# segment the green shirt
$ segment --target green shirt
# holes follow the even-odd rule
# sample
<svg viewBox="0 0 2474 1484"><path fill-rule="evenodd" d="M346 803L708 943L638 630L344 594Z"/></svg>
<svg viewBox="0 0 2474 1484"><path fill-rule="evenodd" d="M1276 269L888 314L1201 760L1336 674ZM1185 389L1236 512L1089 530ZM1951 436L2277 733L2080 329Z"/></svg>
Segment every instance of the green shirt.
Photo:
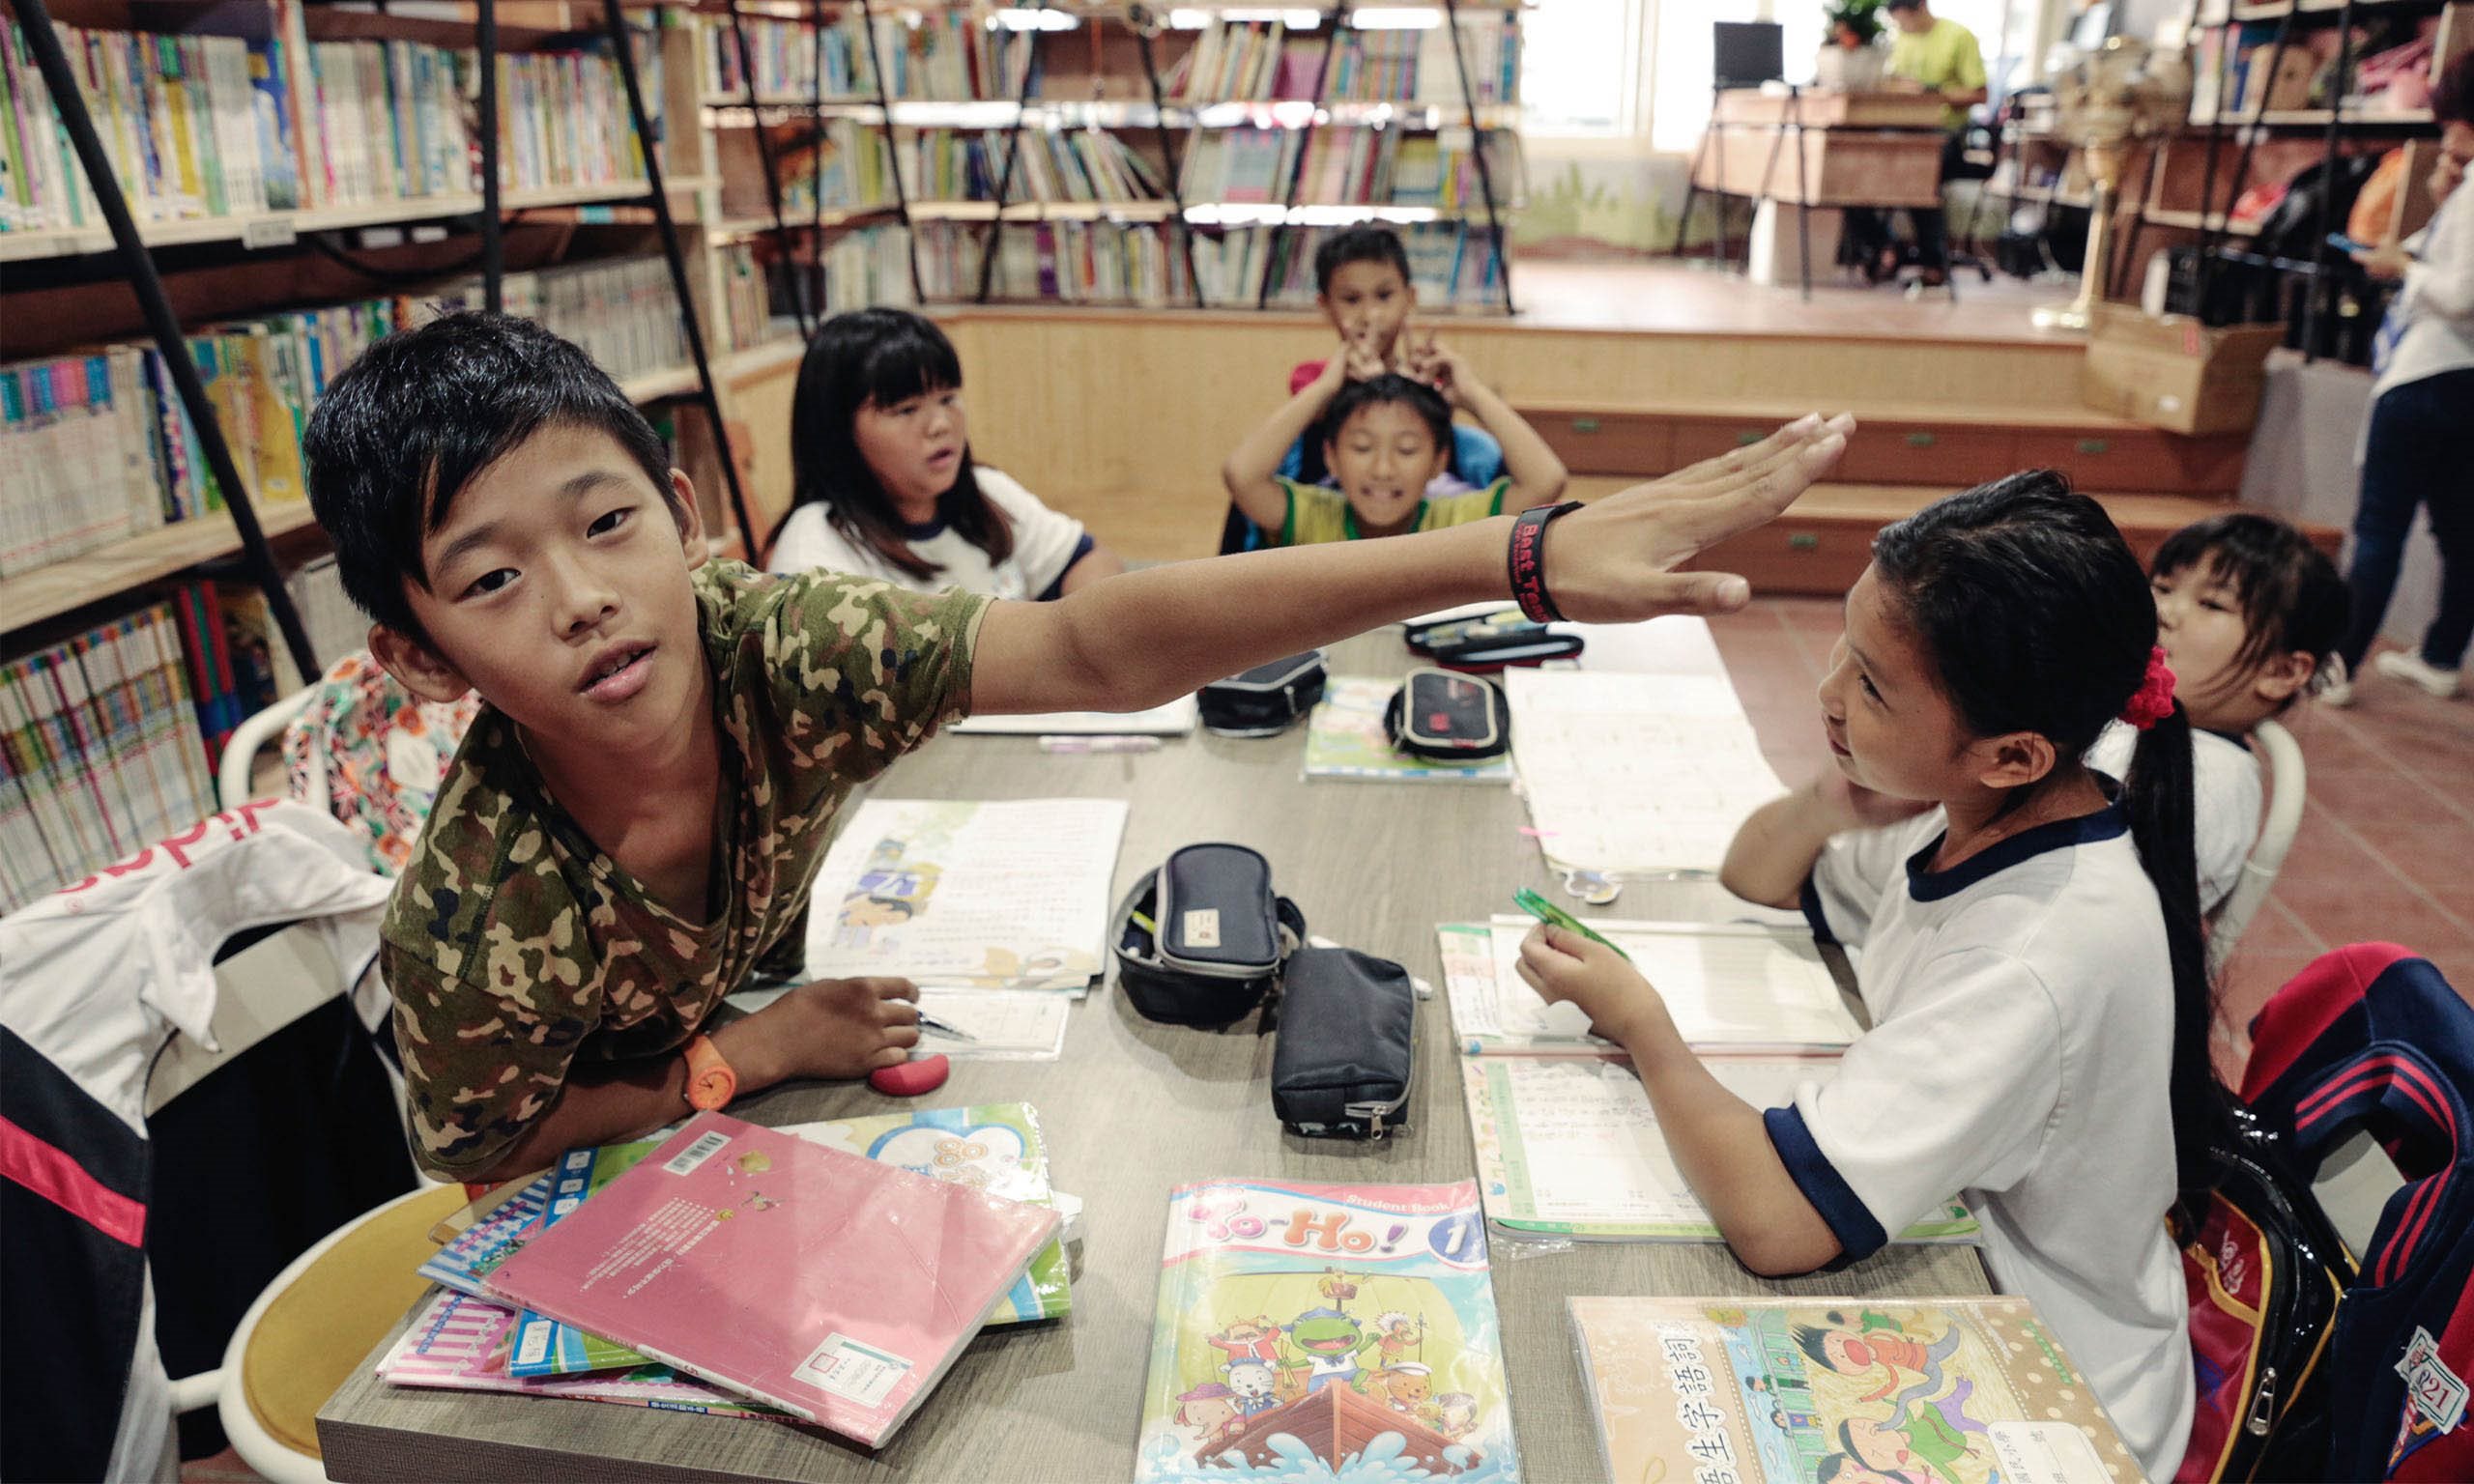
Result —
<svg viewBox="0 0 2474 1484"><path fill-rule="evenodd" d="M1897 33L1884 69L1887 74L1916 82L1937 93L1944 88L1982 89L1988 83L1976 37L1963 25L1946 18L1937 18L1931 28L1922 34ZM1942 127L1953 130L1966 126L1968 110L1951 104L1942 110Z"/></svg>
<svg viewBox="0 0 2474 1484"><path fill-rule="evenodd" d="M1287 511L1277 536L1277 545L1291 546L1365 538L1344 493L1329 486L1305 484L1280 475L1277 479L1287 499ZM1479 521L1500 514L1510 487L1510 478L1504 475L1485 488L1449 496L1424 498L1410 532L1425 531Z"/></svg>
<svg viewBox="0 0 2474 1484"><path fill-rule="evenodd" d="M776 578L735 563L708 562L693 574L724 770L711 912L701 928L670 911L596 846L548 794L505 716L484 706L448 769L432 813L390 899L381 933L380 965L392 995L416 1150L424 1168L452 1177L483 1170L549 1106L577 1059L592 1065L658 1056L681 1047L802 912L837 811L850 790L967 710L974 641L988 599L964 592L918 595L881 582L822 572Z"/></svg>

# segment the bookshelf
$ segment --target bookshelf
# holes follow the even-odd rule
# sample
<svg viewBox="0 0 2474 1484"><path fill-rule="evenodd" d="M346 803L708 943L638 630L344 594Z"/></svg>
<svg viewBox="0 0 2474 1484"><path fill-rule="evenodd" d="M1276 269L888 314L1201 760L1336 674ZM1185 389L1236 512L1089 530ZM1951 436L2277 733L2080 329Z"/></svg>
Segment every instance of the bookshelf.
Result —
<svg viewBox="0 0 2474 1484"><path fill-rule="evenodd" d="M1507 5L1364 5L1270 11L1216 3L1168 10L1090 2L1040 8L896 7L864 0L826 11L821 28L795 10L742 4L731 17L708 15L698 100L715 143L719 197L710 217L734 235L777 237L769 263L808 268L831 234L886 233L917 263L916 292L929 301L1290 308L1312 298L1296 278L1321 230L1369 218L1420 225L1452 243L1428 252L1421 301L1436 312L1509 308L1502 222L1520 203L1517 135L1518 8ZM771 292L776 318L796 320L786 279ZM778 229L765 193L769 182L783 200ZM736 32L745 28L749 66L740 66ZM825 284L825 313L842 304Z"/></svg>

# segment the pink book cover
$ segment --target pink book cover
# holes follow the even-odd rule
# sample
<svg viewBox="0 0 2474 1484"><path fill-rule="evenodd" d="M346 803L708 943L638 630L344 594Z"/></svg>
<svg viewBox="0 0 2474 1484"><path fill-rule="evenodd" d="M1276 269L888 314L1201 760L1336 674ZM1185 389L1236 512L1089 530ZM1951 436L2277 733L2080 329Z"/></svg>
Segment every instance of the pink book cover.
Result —
<svg viewBox="0 0 2474 1484"><path fill-rule="evenodd" d="M700 1114L639 1164L505 1261L486 1279L493 1294L789 1412L874 1447L885 1442L927 1394L1058 1225L1055 1211L1002 1199L712 1113Z"/></svg>

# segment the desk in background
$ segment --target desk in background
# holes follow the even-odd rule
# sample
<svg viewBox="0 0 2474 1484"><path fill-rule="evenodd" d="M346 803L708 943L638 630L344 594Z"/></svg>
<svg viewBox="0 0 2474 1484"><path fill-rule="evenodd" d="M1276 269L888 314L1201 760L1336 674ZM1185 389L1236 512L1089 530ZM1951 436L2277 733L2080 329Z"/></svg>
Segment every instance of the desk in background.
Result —
<svg viewBox="0 0 2474 1484"><path fill-rule="evenodd" d="M1718 91L1704 142L1695 156L1682 222L1688 227L1694 195L1740 196L1804 209L1909 209L1939 207L1941 160L1945 139L1940 98L1923 94L1742 88ZM1715 202L1721 257L1728 256L1722 199ZM1809 299L1811 282L1808 240L1802 257L1802 290Z"/></svg>
<svg viewBox="0 0 2474 1484"><path fill-rule="evenodd" d="M1169 1191L1222 1175L1329 1183L1447 1183L1472 1178L1475 1164L1448 1010L1441 997L1419 1004L1420 1042L1409 1132L1368 1145L1285 1135L1268 1103L1273 1042L1248 1022L1220 1034L1146 1022L1109 984L1074 1009L1059 1062L956 1062L950 1082L919 1106L1030 1101L1050 1140L1055 1186L1085 1199L1084 1232L1069 1318L981 1334L889 1446L876 1453L813 1430L577 1401L391 1388L371 1375L380 1348L319 1414L327 1472L341 1481L489 1478L1101 1481L1132 1478ZM1115 890L1186 842L1223 839L1261 849L1316 933L1396 959L1439 987L1438 922L1485 920L1521 885L1553 891L1510 787L1301 781L1303 726L1274 739L1236 740L1200 732L1147 755L1043 755L1029 737L944 737L896 765L875 790L886 798L1126 797L1132 804ZM1597 1478L1602 1468L1564 1300L1576 1295L1965 1295L1990 1291L1973 1247L1892 1247L1842 1272L1776 1283L1752 1276L1717 1244L1597 1243L1527 1256L1498 1236L1490 1245L1523 1478L1544 1484ZM1698 620L1672 619L1592 642L1591 656L1670 673L1708 673L1717 656ZM732 1113L764 1125L854 1116L906 1106L852 1083L777 1087L733 1107ZM1712 881L1630 882L1608 916L1724 921L1744 909ZM1334 674L1399 674L1409 659L1395 628L1332 647Z"/></svg>

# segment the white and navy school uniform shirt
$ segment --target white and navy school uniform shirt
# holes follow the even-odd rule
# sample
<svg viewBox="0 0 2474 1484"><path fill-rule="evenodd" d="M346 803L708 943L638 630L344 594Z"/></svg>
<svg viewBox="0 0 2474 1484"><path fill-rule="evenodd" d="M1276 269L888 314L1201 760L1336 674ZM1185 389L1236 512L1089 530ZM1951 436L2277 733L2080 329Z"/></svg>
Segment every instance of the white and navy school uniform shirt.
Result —
<svg viewBox="0 0 2474 1484"><path fill-rule="evenodd" d="M2162 912L2117 805L2090 816L2048 823L1999 842L1946 871L1930 869L1946 826L1939 810L1901 824L1834 837L1816 863L1803 901L1817 931L1863 948L1858 985L1874 1021L1827 1079L1803 1084L1791 1106L1767 1112L1769 1133L1787 1168L1852 1258L1860 1258L1957 1191L1978 1212L1996 1286L2030 1298L2075 1359L2149 1477L2171 1478L2182 1457L2196 1401L2185 1287L2165 1219L2177 1191L2168 1086L2172 1030L2172 977Z"/></svg>
<svg viewBox="0 0 2474 1484"><path fill-rule="evenodd" d="M2264 791L2260 763L2243 739L2232 734L2194 728L2192 732L2194 830L2201 913L2212 916L2236 886L2260 832ZM2115 779L2126 778L2140 731L2117 721L2108 726L2085 757L2087 766Z"/></svg>
<svg viewBox="0 0 2474 1484"><path fill-rule="evenodd" d="M1050 508L1012 477L981 464L974 467L978 488L1011 528L1015 548L1003 562L992 562L988 554L938 521L902 529L909 550L940 570L924 580L890 564L869 546L849 540L832 525L821 502L800 505L787 520L768 562L773 572L789 574L820 569L875 578L916 591L963 590L1006 599L1050 599L1061 595L1063 576L1096 545L1079 521Z"/></svg>

